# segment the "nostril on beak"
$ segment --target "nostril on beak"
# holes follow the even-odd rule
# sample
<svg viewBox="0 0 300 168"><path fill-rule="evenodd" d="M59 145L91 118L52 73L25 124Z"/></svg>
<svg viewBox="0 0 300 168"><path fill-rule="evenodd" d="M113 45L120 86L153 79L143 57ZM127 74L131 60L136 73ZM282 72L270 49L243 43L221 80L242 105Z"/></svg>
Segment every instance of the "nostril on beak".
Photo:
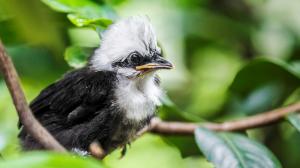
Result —
<svg viewBox="0 0 300 168"><path fill-rule="evenodd" d="M167 69L172 69L174 67L173 64L163 58L158 58L156 61L157 65L158 64L162 67L166 68Z"/></svg>
<svg viewBox="0 0 300 168"><path fill-rule="evenodd" d="M168 61L166 61L162 59L161 59L157 62L159 63L164 64Z"/></svg>

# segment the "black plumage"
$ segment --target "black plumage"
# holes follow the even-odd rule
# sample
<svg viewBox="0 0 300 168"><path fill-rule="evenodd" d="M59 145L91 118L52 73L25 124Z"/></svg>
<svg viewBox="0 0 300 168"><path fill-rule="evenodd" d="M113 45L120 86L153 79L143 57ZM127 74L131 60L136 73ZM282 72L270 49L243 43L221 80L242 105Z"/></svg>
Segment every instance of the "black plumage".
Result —
<svg viewBox="0 0 300 168"><path fill-rule="evenodd" d="M157 45L156 38L151 25L146 18L132 17L118 22L112 25L104 34L101 45L95 52L90 59L86 67L69 72L56 82L46 88L31 102L30 107L34 115L47 130L65 147L69 150L74 150L87 151L90 144L94 141L98 141L107 153L118 147L126 147L126 144L133 140L137 133L149 123L155 112L156 106L160 104L159 100L161 93L159 86L159 81L155 74L156 70L163 69L172 69L172 64L163 58L161 54L161 50ZM20 122L21 130L19 136L23 149L27 150L42 149L44 148L27 133Z"/></svg>
<svg viewBox="0 0 300 168"><path fill-rule="evenodd" d="M88 146L92 141L97 140L102 146L104 150L108 152L119 146L124 146L128 141L126 130L131 131L132 128L136 129L137 131L147 124L152 116L150 116L144 120L138 122L129 120L124 118L124 112L113 103L115 98L114 95L115 88L118 81L115 72L107 71L92 71L88 67L76 70L75 70L67 74L60 80L49 86L42 91L38 97L33 100L30 106L35 116L48 131L64 146L68 149L77 148L86 151L88 150ZM22 129L19 135L22 145L25 150L42 149L43 147L39 144L23 129ZM112 140L112 138L120 126L123 128L123 135L120 135L119 141Z"/></svg>

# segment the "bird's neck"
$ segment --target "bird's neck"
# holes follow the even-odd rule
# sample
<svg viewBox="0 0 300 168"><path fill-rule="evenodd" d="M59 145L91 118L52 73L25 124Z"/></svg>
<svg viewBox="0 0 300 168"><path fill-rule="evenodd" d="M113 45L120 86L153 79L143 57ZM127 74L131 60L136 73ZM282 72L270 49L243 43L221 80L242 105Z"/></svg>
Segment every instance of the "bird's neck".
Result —
<svg viewBox="0 0 300 168"><path fill-rule="evenodd" d="M153 94L157 97L162 96L160 95L161 90L159 84L158 85L155 81L155 79L157 75L153 72L136 78L123 78L121 79L127 81L125 82L128 87L133 90L137 90L141 92L147 96L152 97L151 95ZM159 92L159 93L156 92L160 91Z"/></svg>
<svg viewBox="0 0 300 168"><path fill-rule="evenodd" d="M118 82L116 95L118 100L119 105L120 105L125 109L127 117L133 119L137 120L141 120L150 115L153 115L156 106L160 105L160 98L162 94L160 87L156 84L155 79L155 75L154 73L152 74L148 74L145 76L133 79L127 78L123 76L119 76L119 82Z"/></svg>

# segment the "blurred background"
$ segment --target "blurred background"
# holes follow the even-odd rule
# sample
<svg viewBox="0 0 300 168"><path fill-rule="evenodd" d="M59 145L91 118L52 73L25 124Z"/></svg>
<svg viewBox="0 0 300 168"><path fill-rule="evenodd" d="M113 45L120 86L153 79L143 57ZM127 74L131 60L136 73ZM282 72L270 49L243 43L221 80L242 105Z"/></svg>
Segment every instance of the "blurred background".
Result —
<svg viewBox="0 0 300 168"><path fill-rule="evenodd" d="M154 26L165 57L176 65L176 70L166 71L160 73L162 83L170 99L165 99L165 105L159 109L159 115L166 120L174 120L200 122L205 120L214 121L223 121L255 114L278 107L288 102L290 96L298 94L297 90L300 83L300 0L229 0L225 1L213 0L80 0L76 1L66 0L45 0L41 1L31 0L24 1L12 0L8 1L0 0L0 37L13 60L19 74L28 101L32 100L42 89L62 76L66 71L83 66L88 55L92 52L92 48L98 47L101 41L98 35L110 22L102 19L102 27L92 27L78 18L79 14L93 15L93 10L99 11L95 13L113 21L119 18L135 15L148 15ZM133 143L124 159L119 160L120 151L115 152L104 160L105 165L115 168L153 167L172 168L213 167L203 156L194 141L193 137L162 136L147 134ZM247 131L248 136L266 145L277 157L284 167L297 167L300 163L300 133L286 121L279 124ZM17 158L22 156L18 143L17 116L8 91L2 77L0 77L0 152L4 158ZM78 13L72 13L79 8L83 10ZM69 5L64 6L58 1Z"/></svg>

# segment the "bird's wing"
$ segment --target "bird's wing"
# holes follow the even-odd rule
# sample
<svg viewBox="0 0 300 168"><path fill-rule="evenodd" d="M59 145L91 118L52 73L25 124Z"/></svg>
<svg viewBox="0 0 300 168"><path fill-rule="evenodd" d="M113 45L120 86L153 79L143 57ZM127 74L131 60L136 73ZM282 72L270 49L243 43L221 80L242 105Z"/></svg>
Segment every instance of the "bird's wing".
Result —
<svg viewBox="0 0 300 168"><path fill-rule="evenodd" d="M100 110L101 107L106 100L107 96L111 89L113 85L112 80L108 80L115 74L111 74L111 72L92 72L85 68L77 70L71 72L66 75L60 80L51 85L46 88L31 102L30 107L34 114L38 119L46 113L55 113L55 115L65 116L66 122L73 123L79 119L83 119L92 113Z"/></svg>

